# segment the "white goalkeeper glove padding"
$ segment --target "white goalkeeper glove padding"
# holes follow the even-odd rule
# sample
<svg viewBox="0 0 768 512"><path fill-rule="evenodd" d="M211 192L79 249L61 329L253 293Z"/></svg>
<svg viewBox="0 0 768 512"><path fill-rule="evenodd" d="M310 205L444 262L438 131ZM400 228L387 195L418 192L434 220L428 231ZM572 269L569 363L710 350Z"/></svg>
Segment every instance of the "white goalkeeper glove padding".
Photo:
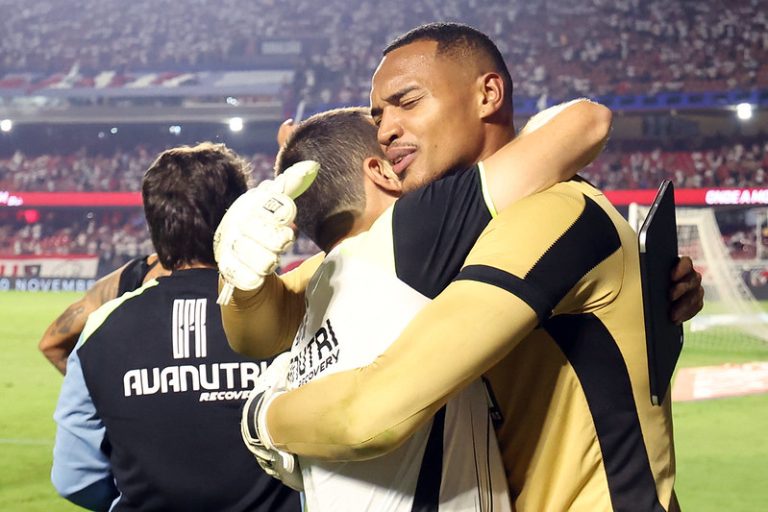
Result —
<svg viewBox="0 0 768 512"><path fill-rule="evenodd" d="M267 474L281 481L286 485L297 491L304 491L303 481L298 459L295 455L285 452L274 447L268 433L266 423L266 412L271 401L285 391L287 375L291 360L290 353L286 352L277 357L258 380L255 387L250 393L243 410L241 422L241 432L245 445L254 455L258 463Z"/></svg>
<svg viewBox="0 0 768 512"><path fill-rule="evenodd" d="M217 302L221 304L228 304L235 287L247 291L256 290L261 287L266 276L274 272L279 263L280 256L289 249L296 236L291 226L296 215L294 199L308 189L317 175L319 164L313 161L303 161L295 164L273 180L266 180L242 195L232 204L223 217L214 235L214 255L220 273L225 283Z"/></svg>

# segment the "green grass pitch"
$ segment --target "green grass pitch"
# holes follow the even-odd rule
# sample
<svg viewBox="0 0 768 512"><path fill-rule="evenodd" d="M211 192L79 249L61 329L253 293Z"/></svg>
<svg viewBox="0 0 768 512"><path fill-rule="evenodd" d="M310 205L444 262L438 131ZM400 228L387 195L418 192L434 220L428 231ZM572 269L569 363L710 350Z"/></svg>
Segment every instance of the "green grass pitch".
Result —
<svg viewBox="0 0 768 512"><path fill-rule="evenodd" d="M55 427L52 416L61 380L60 374L38 353L37 343L44 329L79 294L69 293L34 293L0 292L0 423L0 510L12 512L50 512L80 510L58 497L49 482L49 476ZM698 512L727 510L731 512L764 510L768 499L768 486L764 484L768 469L768 394L674 405L678 473L677 490L683 510ZM720 349L690 345L684 350L681 367L768 359L768 351L763 349L731 351L727 348Z"/></svg>
<svg viewBox="0 0 768 512"><path fill-rule="evenodd" d="M0 362L0 462L0 510L17 512L46 512L82 510L58 497L49 480L55 425L52 417L61 381L60 373L37 351L37 343L48 324L81 294L74 293L39 293L5 292L0 294Z"/></svg>

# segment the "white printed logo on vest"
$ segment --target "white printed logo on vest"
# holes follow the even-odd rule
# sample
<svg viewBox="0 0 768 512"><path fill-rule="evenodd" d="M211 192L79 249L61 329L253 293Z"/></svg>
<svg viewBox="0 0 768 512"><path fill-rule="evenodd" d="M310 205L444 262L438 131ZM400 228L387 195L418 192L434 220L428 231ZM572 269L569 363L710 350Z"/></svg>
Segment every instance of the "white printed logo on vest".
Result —
<svg viewBox="0 0 768 512"><path fill-rule="evenodd" d="M172 324L173 354L174 359L190 358L190 346L194 339L194 357L201 358L207 356L206 321L207 298L198 299L175 299L173 305L173 320Z"/></svg>
<svg viewBox="0 0 768 512"><path fill-rule="evenodd" d="M200 392L199 402L210 402L236 400L245 400L259 377L267 368L266 362L254 362L250 361L232 362L219 361L212 363L190 364L179 363L173 366L133 369L126 372L123 378L124 397L173 393ZM173 301L171 344L173 359L207 358L207 298L177 299Z"/></svg>
<svg viewBox="0 0 768 512"><path fill-rule="evenodd" d="M340 353L339 344L329 318L324 323L301 350L292 355L291 363L288 375L288 382L300 386L308 382L338 362Z"/></svg>

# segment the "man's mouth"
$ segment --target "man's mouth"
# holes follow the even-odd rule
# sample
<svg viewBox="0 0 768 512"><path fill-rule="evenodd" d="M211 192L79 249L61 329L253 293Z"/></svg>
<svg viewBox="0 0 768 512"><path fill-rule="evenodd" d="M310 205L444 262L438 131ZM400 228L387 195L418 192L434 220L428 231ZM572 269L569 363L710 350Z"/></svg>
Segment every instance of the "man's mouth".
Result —
<svg viewBox="0 0 768 512"><path fill-rule="evenodd" d="M393 170L397 175L401 175L413 161L416 155L416 148L412 147L395 147L387 150L386 154L393 166Z"/></svg>

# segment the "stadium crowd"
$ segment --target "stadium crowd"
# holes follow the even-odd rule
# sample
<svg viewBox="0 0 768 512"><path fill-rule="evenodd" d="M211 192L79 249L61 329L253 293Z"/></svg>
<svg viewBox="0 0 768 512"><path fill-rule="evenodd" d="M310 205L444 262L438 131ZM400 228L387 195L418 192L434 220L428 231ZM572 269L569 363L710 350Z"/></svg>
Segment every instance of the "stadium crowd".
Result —
<svg viewBox="0 0 768 512"><path fill-rule="evenodd" d="M117 149L110 154L90 154L84 149L67 154L46 154L27 156L19 151L8 157L0 159L0 190L52 192L132 192L140 190L142 176L160 150L150 150L143 146L139 146L130 151ZM249 156L252 168L252 181L257 182L271 176L274 157L266 154L256 153Z"/></svg>
<svg viewBox="0 0 768 512"><path fill-rule="evenodd" d="M15 209L0 210L0 256L38 255L55 256L99 254L99 276L103 275L133 258L154 252L146 225L143 211L139 208L102 209L68 208L47 208L35 210L32 218ZM287 263L318 253L316 246L304 236L299 236L286 258Z"/></svg>
<svg viewBox="0 0 768 512"><path fill-rule="evenodd" d="M610 147L588 168L580 174L604 190L621 189L656 188L662 179L672 179L676 186L689 188L710 187L764 187L768 182L768 142L754 141L750 143L734 142L699 150L682 149L672 150L652 146L647 149L630 151ZM132 151L118 150L111 154L90 155L84 149L67 155L51 154L27 156L18 151L10 157L0 158L0 189L17 192L32 191L56 192L69 191L138 191L143 173L157 154L141 145ZM253 168L252 181L258 182L271 176L275 156L263 153L248 155Z"/></svg>
<svg viewBox="0 0 768 512"><path fill-rule="evenodd" d="M666 91L743 90L768 85L768 20L755 0L734 0L722 10L700 5L669 5L661 0L585 0L580 6L557 0L532 4L519 0L503 5L497 0L428 0L419 3L396 0L387 12L387 23L371 23L383 12L380 5L370 1L328 0L320 11L311 0L237 0L173 2L169 0L137 0L128 4L110 0L46 0L22 7L0 0L5 16L0 24L10 36L0 42L0 70L34 75L40 83L52 75L150 70L159 73L214 70L264 69L278 61L264 56L265 43L284 44L289 55L294 41L300 50L281 64L297 70L286 99L318 105L367 104L371 72L380 58L380 49L391 36L421 22L437 19L460 20L477 26L497 41L512 69L517 95L547 101L577 96L613 94L653 94ZM99 277L134 257L154 251L143 212L139 206L112 208L82 206L75 208L0 208L0 255L55 255L86 254L99 255ZM612 147L582 174L604 189L655 187L661 179L671 177L679 187L732 186L764 186L768 159L768 141L751 143L729 139L704 148L673 146L671 142L641 141ZM40 151L0 150L0 192L139 192L144 174L162 147L141 146L95 151L78 143L63 151L52 145ZM71 491L70 475L83 478L67 464L81 455L70 449L74 436L67 421L80 406L67 404L68 396L87 397L95 412L101 397L92 393L94 379L105 375L90 344L71 356L56 419L62 427L57 434L53 478L58 493L78 504L91 485ZM255 183L271 176L275 158L271 153L245 151ZM205 321L183 320L185 329L195 331L195 357L205 357ZM183 260L167 282L183 275L176 270L208 270L215 284L217 270L200 259ZM153 197L146 198L147 214L162 260L164 246L157 240L158 224L168 228L167 215L152 217ZM318 248L301 236L284 264L313 254ZM96 430L103 438L91 447L98 465L112 436L101 426ZM106 351L106 361L118 361L117 371L101 380L120 384L120 370L133 367ZM108 470L103 480L114 487L118 503L125 491ZM173 324L173 359L177 357L177 317L166 319ZM169 198L167 185L155 189L159 203ZM167 354L156 367L180 367ZM748 30L734 30L748 13L752 17ZM107 333L106 321L82 339ZM735 251L737 233L722 237ZM209 288L208 304L213 304L217 290ZM209 248L212 232L207 230L208 242L197 246ZM111 403L103 417L111 420ZM5 77L0 71L0 91Z"/></svg>
<svg viewBox="0 0 768 512"><path fill-rule="evenodd" d="M0 256L17 255L44 255L48 256L67 255L100 254L99 270L100 275L139 255L153 253L142 210L135 208L118 210L45 209L38 219L32 222L9 212L0 216ZM723 241L734 259L751 260L757 257L758 240L754 229L745 225L723 229ZM300 234L285 261L289 263L317 253L319 249L307 238ZM764 227L762 239L762 254L768 254L768 227Z"/></svg>
<svg viewBox="0 0 768 512"><path fill-rule="evenodd" d="M357 103L367 99L371 73L377 64L381 49L392 36L425 21L459 20L476 26L494 38L509 64L518 96L556 99L588 94L651 94L663 91L720 91L768 86L768 16L761 0L731 0L727 2L669 2L662 0L553 0L538 2L485 0L426 2L396 0L388 4L385 23L376 23L382 14L376 1L327 0L321 10L311 0L223 0L219 2L178 2L171 0L135 0L128 8L117 0L87 0L72 8L74 0L45 0L20 7L14 0L0 0L2 32L9 35L0 40L0 69L13 73L121 72L146 70L159 72L228 69L260 69L278 64L296 69L293 98L318 103Z"/></svg>
<svg viewBox="0 0 768 512"><path fill-rule="evenodd" d="M760 0L732 0L726 3L625 0L545 1L454 0L419 2L396 0L389 4L386 23L375 23L381 14L379 5L369 0L328 0L321 11L309 0L225 0L215 3L193 0L194 5L168 0L136 0L127 7L117 0L78 0L44 0L19 7L17 1L0 0L0 26L8 36L0 39L0 85L14 73L35 74L40 81L53 74L147 71L162 72L261 69L276 65L296 70L289 101L303 100L316 105L367 104L371 73L379 61L382 48L393 36L419 23L435 20L461 20L489 33L507 59L518 96L552 100L584 95L647 94L668 91L748 90L768 86L768 16ZM662 178L671 178L678 187L765 187L768 167L768 144L764 138L747 142L721 141L703 148L659 146L650 141L629 149L611 145L582 175L603 189L655 188ZM0 157L0 189L15 192L137 192L144 172L162 147L139 147L97 153L88 149L25 155L20 151ZM51 225L2 218L0 252L20 254L98 252L108 267L147 250L149 243L140 212L97 213L84 220L77 214L57 214ZM254 183L271 175L275 156L264 153L250 154ZM301 239L294 250L302 255L314 251ZM286 48L267 50L268 43L283 42Z"/></svg>
<svg viewBox="0 0 768 512"><path fill-rule="evenodd" d="M654 189L664 179L671 179L678 188L727 187L765 187L768 182L768 142L746 144L737 142L702 150L663 150L659 148L640 151L606 151L588 168L579 173L603 190L625 189Z"/></svg>
<svg viewBox="0 0 768 512"><path fill-rule="evenodd" d="M38 218L30 218L5 212L0 223L0 255L42 255L51 256L93 254L99 254L99 275L112 269L139 255L154 252L146 227L142 211L138 208L88 211L83 209L47 209L38 214Z"/></svg>
<svg viewBox="0 0 768 512"><path fill-rule="evenodd" d="M665 150L658 147L647 149L609 149L580 174L603 190L621 189L656 188L662 179L669 178L680 188L715 187L767 187L768 142L753 141L746 143L736 142L698 150ZM39 216L31 219L16 209L6 209L0 213L0 254L9 255L41 254L51 255L72 254L100 254L100 273L120 265L129 259L152 251L142 212L137 208L107 209L91 208L41 209ZM117 150L111 155L89 155L84 149L68 155L46 154L28 157L18 152L8 158L0 158L0 190L61 192L66 191L138 191L143 173L155 157L156 151L140 146L131 151ZM757 242L753 230L735 228L723 231L724 241L735 259L755 259ZM254 153L249 156L252 167L252 182L256 183L271 176L275 157L264 153ZM290 261L316 253L317 248L307 239L300 236L289 256ZM762 243L768 246L768 232Z"/></svg>
<svg viewBox="0 0 768 512"><path fill-rule="evenodd" d="M329 52L313 56L303 71L305 86L298 91L301 98L320 103L346 103L351 98L366 97L371 73L390 34L427 19L458 19L474 25L489 34L498 45L509 66L517 97L561 99L585 95L629 94L654 94L659 92L747 90L768 85L768 19L758 0L735 0L724 4L629 0L570 2L563 0L543 2L500 2L476 0L472 2L433 2L428 9L421 3L404 2L388 16L385 33L368 34L369 26L362 21L376 14L368 3L354 14L339 16L346 30L328 30Z"/></svg>

